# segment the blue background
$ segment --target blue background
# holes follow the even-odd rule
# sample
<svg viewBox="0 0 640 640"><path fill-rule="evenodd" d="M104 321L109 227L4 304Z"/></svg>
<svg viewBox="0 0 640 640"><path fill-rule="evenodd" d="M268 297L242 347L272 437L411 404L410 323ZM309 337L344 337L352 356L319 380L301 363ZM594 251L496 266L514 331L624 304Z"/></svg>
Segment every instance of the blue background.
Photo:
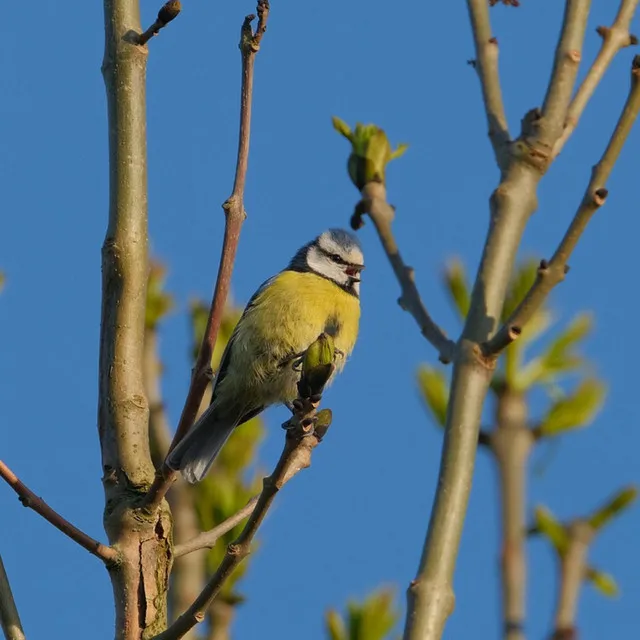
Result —
<svg viewBox="0 0 640 640"><path fill-rule="evenodd" d="M488 140L477 78L465 62L474 55L465 3L353 2L292 3L274 0L269 29L256 64L254 112L244 226L233 281L234 298L243 303L266 277L282 268L297 248L327 226L346 225L358 195L346 178L347 143L331 130L330 115L382 125L393 142L410 142L409 152L388 171L389 195L398 212L394 230L407 262L415 266L418 285L433 314L454 335L458 326L439 282L443 262L459 254L474 272L488 223L488 198L498 178ZM100 297L100 253L107 217L107 143L105 95L100 70L103 46L102 9L99 2L10 3L0 22L0 207L0 266L9 280L0 300L0 454L19 476L78 526L102 540L102 494L96 424L96 398ZM238 617L233 637L322 638L324 610L384 583L398 585L398 601L416 569L437 477L441 437L424 412L413 380L418 363L436 359L409 316L397 307L398 288L370 224L361 231L368 264L363 284L361 337L350 366L325 399L337 417L330 436L316 453L312 467L287 486L261 532L261 545L242 587L248 598ZM220 205L231 192L236 150L239 88L238 32L243 15L255 9L251 2L187 2L179 19L150 43L148 77L150 229L153 253L170 265L168 284L183 311L191 296L209 297L218 260L224 221ZM611 198L591 223L573 258L570 276L553 294L553 306L564 321L582 309L594 309L598 325L585 350L610 386L607 405L593 426L533 455L545 470L531 475L530 504L544 502L565 519L588 511L621 485L638 480L637 319L638 156L639 128L631 134L609 185ZM0 546L29 638L112 637L112 593L102 565L19 503L11 489L0 486ZM631 50L625 50L616 60L583 117L579 130L541 185L539 208L527 228L521 254L549 257L579 203L593 163L602 152L627 92ZM456 609L445 631L446 638L496 638L499 626L495 473L490 459L480 453L456 575ZM513 135L525 110L542 103L561 18L561 2L523 0L520 10L498 6L490 13L500 42L503 85ZM580 602L581 638L631 637L638 633L640 509L635 508L608 528L592 547L592 561L618 578L623 596L609 601L587 586ZM174 424L189 382L187 315L174 312L162 332L166 403ZM556 584L555 561L543 541L529 544L531 575L527 629L531 638L541 638L549 630ZM594 27L612 22L615 3L594 1L583 58L592 61L599 45ZM270 467L280 451L282 408L267 413L271 429L259 456ZM150 25L161 3L142 0L143 22ZM533 416L544 407L534 401Z"/></svg>

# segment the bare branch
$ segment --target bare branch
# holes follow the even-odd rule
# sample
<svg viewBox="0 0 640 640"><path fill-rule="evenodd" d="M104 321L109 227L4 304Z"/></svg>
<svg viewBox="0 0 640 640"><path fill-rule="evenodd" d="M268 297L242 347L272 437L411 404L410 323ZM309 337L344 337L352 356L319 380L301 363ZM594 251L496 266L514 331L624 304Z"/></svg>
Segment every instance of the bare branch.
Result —
<svg viewBox="0 0 640 640"><path fill-rule="evenodd" d="M542 109L541 117L536 121L536 143L540 145L546 167L551 161L551 152L564 127L567 113L576 80L590 6L590 0L567 0L565 10L560 38L556 49L554 65Z"/></svg>
<svg viewBox="0 0 640 640"><path fill-rule="evenodd" d="M550 161L551 150L561 132L574 83L589 6L588 0L567 0L567 8L558 46L556 60L542 114L534 110L524 119L522 136L511 145L510 159L490 200L490 224L461 339L456 345L450 395L436 495L417 575L409 587L404 640L440 640L446 621L454 607L453 578L473 474L482 410L495 365L495 358L487 358L481 345L493 335L502 312L509 280L526 223L537 206L537 186ZM473 30L484 27L484 35L473 34L478 43L489 35L486 22L476 24L471 11ZM477 6L475 15L482 15L481 0L477 0Z"/></svg>
<svg viewBox="0 0 640 640"><path fill-rule="evenodd" d="M509 160L509 152L510 136L502 96L498 67L498 41L492 34L487 0L468 0L467 2L475 44L476 58L473 65L477 72L480 80L491 142L495 153L497 164L502 171L506 170Z"/></svg>
<svg viewBox="0 0 640 640"><path fill-rule="evenodd" d="M605 185L615 164L640 110L640 56L636 56L632 62L631 83L629 94L620 117L606 149L599 162L594 166L591 178L581 203L568 229L550 261L542 261L534 284L523 300L504 325L484 347L485 355L495 355L511 343L511 336L518 334L542 304L554 286L563 280L568 268L567 262L592 216L604 203L608 194Z"/></svg>
<svg viewBox="0 0 640 640"><path fill-rule="evenodd" d="M492 432L491 448L499 473L499 488L501 503L501 527L502 545L500 562L501 568L502 605L504 640L525 640L523 628L525 616L527 573L526 556L524 548L526 527L525 523L527 464L534 440L531 432L527 425L527 403L522 394L506 390L498 396L496 412L496 428Z"/></svg>
<svg viewBox="0 0 640 640"><path fill-rule="evenodd" d="M6 640L25 640L25 635L5 568L0 555L0 623Z"/></svg>
<svg viewBox="0 0 640 640"><path fill-rule="evenodd" d="M362 190L362 199L356 208L351 224L356 229L362 225L362 214L368 214L373 221L382 244L400 285L402 294L398 301L401 308L409 312L414 318L418 324L424 337L438 350L440 362L448 363L452 360L455 347L455 343L447 337L443 330L433 321L421 299L415 283L414 270L406 265L401 256L392 231L391 225L394 215L394 209L386 202L386 191L383 184L370 182Z"/></svg>
<svg viewBox="0 0 640 640"><path fill-rule="evenodd" d="M140 45L144 45L153 37L157 35L161 29L165 27L178 16L181 10L181 4L180 0L168 0L160 10L154 23L143 33L139 36L138 43Z"/></svg>
<svg viewBox="0 0 640 640"><path fill-rule="evenodd" d="M265 517L277 493L284 484L300 470L310 465L311 453L321 440L327 429L313 431L312 421L315 414L315 405L306 400L303 407L288 423L284 449L272 475L264 479L262 491L245 527L234 543L230 544L219 567L196 600L167 630L156 636L153 640L175 640L184 636L190 629L203 620L209 607L219 593L226 579L250 552L250 545L258 529Z"/></svg>
<svg viewBox="0 0 640 640"><path fill-rule="evenodd" d="M552 158L557 156L575 129L584 110L605 73L615 56L620 50L628 46L637 44L637 38L630 34L630 25L638 4L638 0L622 0L616 17L611 27L598 27L597 31L602 39L602 44L597 56L569 106L562 134L556 142L553 149Z"/></svg>
<svg viewBox="0 0 640 640"><path fill-rule="evenodd" d="M569 546L560 560L561 566L560 582L555 617L555 630L550 640L566 640L574 637L578 600L587 567L587 557L589 548L595 533L588 523L578 519L567 527L569 538Z"/></svg>
<svg viewBox="0 0 640 640"><path fill-rule="evenodd" d="M242 225L246 216L243 199L248 163L254 68L255 57L266 28L269 11L269 0L258 0L257 10L258 20L256 31L252 32L251 23L255 18L254 14L247 16L242 24L240 46L242 61L242 78L239 140L236 169L233 192L223 205L226 217L223 246L215 289L203 341L194 368L190 386L177 429L169 450L176 446L193 424L206 388L211 378L211 360L221 323L227 297ZM157 508L176 477L176 473L164 463L145 499L145 506L150 512Z"/></svg>
<svg viewBox="0 0 640 640"><path fill-rule="evenodd" d="M118 561L118 554L116 550L95 540L77 528L66 520L31 491L27 486L23 484L5 463L0 460L0 477L6 481L18 495L20 501L24 506L32 509L59 530L95 556L107 563L112 563Z"/></svg>
<svg viewBox="0 0 640 640"><path fill-rule="evenodd" d="M255 496L240 510L212 529L201 533L193 538L182 544L177 544L174 548L174 557L178 558L197 550L201 549L214 547L216 543L219 539L249 516L254 510L258 501L259 496Z"/></svg>

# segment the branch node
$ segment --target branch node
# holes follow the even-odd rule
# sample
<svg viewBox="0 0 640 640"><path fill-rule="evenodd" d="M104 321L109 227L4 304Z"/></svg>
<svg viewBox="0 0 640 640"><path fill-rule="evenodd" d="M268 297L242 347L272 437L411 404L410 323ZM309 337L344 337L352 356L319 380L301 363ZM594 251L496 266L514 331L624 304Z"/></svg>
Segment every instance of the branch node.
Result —
<svg viewBox="0 0 640 640"><path fill-rule="evenodd" d="M581 55L580 51L576 50L569 50L566 55L573 62L577 64L581 61Z"/></svg>
<svg viewBox="0 0 640 640"><path fill-rule="evenodd" d="M630 34L629 37L629 42L628 46L636 46L638 43L638 37L634 34Z"/></svg>
<svg viewBox="0 0 640 640"><path fill-rule="evenodd" d="M599 207L604 204L608 196L608 190L605 188L600 188L595 190L593 194L593 198L592 199L594 204Z"/></svg>
<svg viewBox="0 0 640 640"><path fill-rule="evenodd" d="M596 33L602 38L604 39L608 36L610 32L610 28L606 26L598 26L596 29Z"/></svg>

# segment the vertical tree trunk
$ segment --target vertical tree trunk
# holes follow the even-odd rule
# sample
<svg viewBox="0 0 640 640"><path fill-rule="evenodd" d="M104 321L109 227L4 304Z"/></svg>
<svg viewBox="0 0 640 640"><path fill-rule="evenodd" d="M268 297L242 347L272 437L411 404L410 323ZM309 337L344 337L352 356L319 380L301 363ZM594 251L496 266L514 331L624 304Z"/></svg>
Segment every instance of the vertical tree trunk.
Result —
<svg viewBox="0 0 640 640"><path fill-rule="evenodd" d="M166 627L166 592L171 559L170 550L171 520L167 505L150 515L136 507L154 478L148 440L148 409L143 380L143 348L147 274L147 194L145 86L147 48L136 44L136 34L140 33L139 0L105 0L105 55L102 69L108 98L110 187L109 221L102 252L103 289L100 346L98 423L102 457L105 498L104 525L110 542L120 554L120 559L109 568L116 602L116 640L138 640Z"/></svg>

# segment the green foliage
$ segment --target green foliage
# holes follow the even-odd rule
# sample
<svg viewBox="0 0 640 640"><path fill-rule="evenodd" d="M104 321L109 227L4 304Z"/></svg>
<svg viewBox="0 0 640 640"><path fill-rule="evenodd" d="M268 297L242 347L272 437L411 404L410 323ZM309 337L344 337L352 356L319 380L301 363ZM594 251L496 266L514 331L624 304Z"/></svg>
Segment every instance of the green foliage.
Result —
<svg viewBox="0 0 640 640"><path fill-rule="evenodd" d="M375 125L371 124L365 125L357 123L354 131L338 117L332 118L334 128L352 144L352 150L348 162L348 172L353 183L360 191L368 182L378 182L384 184L386 166L390 161L399 157L406 151L407 145L401 144L393 151L384 131Z"/></svg>
<svg viewBox="0 0 640 640"><path fill-rule="evenodd" d="M565 396L557 399L552 403L539 426L539 431L542 436L551 437L558 435L570 430L585 426L591 423L602 406L606 393L606 386L596 378L586 378L571 392Z"/></svg>
<svg viewBox="0 0 640 640"><path fill-rule="evenodd" d="M539 506L535 508L534 515L535 531L546 537L555 549L559 556L563 556L567 551L570 541L568 532L565 526L558 521L550 510L544 506Z"/></svg>
<svg viewBox="0 0 640 640"><path fill-rule="evenodd" d="M614 578L609 574L600 571L592 567L589 567L586 572L585 579L591 583L602 594L608 597L615 597L619 595L619 588Z"/></svg>
<svg viewBox="0 0 640 640"><path fill-rule="evenodd" d="M231 336L234 329L242 314L241 310L228 303L228 307L223 316L218 336L212 357L211 366L214 371L218 369L225 348ZM210 306L201 300L193 300L190 304L190 310L192 333L192 343L191 356L194 362L197 358L202 341L205 332Z"/></svg>
<svg viewBox="0 0 640 640"><path fill-rule="evenodd" d="M203 481L191 487L195 494L195 502L199 523L202 530L208 530L234 514L246 504L261 488L261 474L254 473L248 480L245 476L248 469L254 462L258 446L264 434L264 427L260 418L254 418L235 430L217 457L209 473ZM224 313L212 360L212 367L215 371L219 367L223 352L241 315L237 308L229 308ZM192 358L196 359L205 330L209 307L201 301L193 301L190 306L193 345L192 350ZM229 544L234 541L243 527L243 522L222 537L215 546L208 552L206 560L209 572L215 571L221 561ZM219 597L229 604L235 604L242 601L243 597L237 590L237 584L246 572L249 563L243 562L225 583Z"/></svg>
<svg viewBox="0 0 640 640"><path fill-rule="evenodd" d="M590 332L592 327L592 320L590 314L580 314L547 346L542 355L530 361L519 373L517 379L517 384L520 389L527 389L536 384L547 384L555 382L559 376L576 370L584 365L584 359L577 353L576 349L579 345Z"/></svg>
<svg viewBox="0 0 640 640"><path fill-rule="evenodd" d="M362 603L352 601L348 603L346 614L342 615L335 610L329 610L326 615L325 620L327 635L330 640L383 640L389 636L398 619L399 614L395 601L395 593L390 589L381 589L368 596Z"/></svg>
<svg viewBox="0 0 640 640"><path fill-rule="evenodd" d="M598 531L613 518L625 510L636 500L638 491L635 486L628 486L618 492L604 505L593 513L589 519L589 523L594 530Z"/></svg>
<svg viewBox="0 0 640 640"><path fill-rule="evenodd" d="M150 266L147 284L147 294L145 318L145 325L147 329L155 330L159 322L173 309L174 305L173 297L164 291L164 287L166 278L166 267L159 262L152 259Z"/></svg>
<svg viewBox="0 0 640 640"><path fill-rule="evenodd" d="M458 259L454 257L446 266L443 275L446 290L450 298L462 321L466 318L470 307L470 299L471 299L468 280L466 274L463 263Z"/></svg>
<svg viewBox="0 0 640 640"><path fill-rule="evenodd" d="M421 394L436 424L440 426L444 426L446 419L446 414L449 396L449 391L447 379L443 371L427 365L421 365L418 370L417 374L419 387Z"/></svg>

